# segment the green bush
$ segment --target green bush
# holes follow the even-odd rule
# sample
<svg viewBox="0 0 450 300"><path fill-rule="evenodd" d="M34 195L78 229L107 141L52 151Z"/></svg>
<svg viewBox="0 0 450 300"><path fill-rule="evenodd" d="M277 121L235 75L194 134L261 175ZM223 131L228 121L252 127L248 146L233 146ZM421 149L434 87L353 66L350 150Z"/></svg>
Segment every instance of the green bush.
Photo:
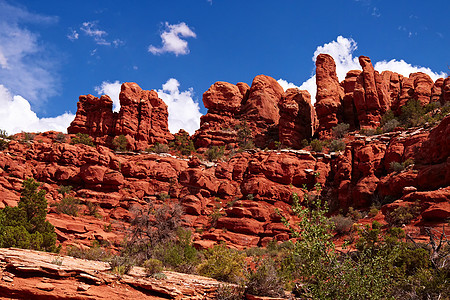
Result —
<svg viewBox="0 0 450 300"><path fill-rule="evenodd" d="M9 142L3 139L0 139L0 151L3 150L7 149L9 144Z"/></svg>
<svg viewBox="0 0 450 300"><path fill-rule="evenodd" d="M324 142L320 140L316 139L315 139L313 140L312 140L310 144L313 151L317 152L321 152L323 148L324 144Z"/></svg>
<svg viewBox="0 0 450 300"><path fill-rule="evenodd" d="M143 266L145 269L147 275L150 276L156 273L158 273L162 272L164 268L163 264L160 260L151 258L151 259L146 260L143 265Z"/></svg>
<svg viewBox="0 0 450 300"><path fill-rule="evenodd" d="M127 257L119 256L115 255L108 259L108 262L113 273L120 275L128 274L131 270L132 268L135 264L133 260Z"/></svg>
<svg viewBox="0 0 450 300"><path fill-rule="evenodd" d="M4 139L8 138L8 135L6 131L1 129L0 130L0 138L4 138Z"/></svg>
<svg viewBox="0 0 450 300"><path fill-rule="evenodd" d="M214 162L212 161L216 161L222 157L223 157L225 149L225 146L217 147L218 146L213 146L206 151L205 154L209 161Z"/></svg>
<svg viewBox="0 0 450 300"><path fill-rule="evenodd" d="M25 132L24 135L24 141L32 141L34 140L36 135L32 133Z"/></svg>
<svg viewBox="0 0 450 300"><path fill-rule="evenodd" d="M98 204L90 201L86 201L85 206L86 204L87 211L87 215L93 216L98 219L101 219L102 217L98 211Z"/></svg>
<svg viewBox="0 0 450 300"><path fill-rule="evenodd" d="M21 197L17 207L6 207L0 210L0 239L0 248L14 247L30 249L53 252L60 251L56 244L56 234L53 225L46 221L47 209L47 201L45 198L45 190L38 190L39 183L31 178L27 178L23 183Z"/></svg>
<svg viewBox="0 0 450 300"><path fill-rule="evenodd" d="M400 226L404 224L408 224L420 214L420 206L417 204L411 204L413 205L404 206L400 206L393 210L386 213L385 218L386 222L391 226Z"/></svg>
<svg viewBox="0 0 450 300"><path fill-rule="evenodd" d="M391 110L389 110L382 116L381 121L381 126L385 127L383 126L393 120L395 120L395 116L393 111Z"/></svg>
<svg viewBox="0 0 450 300"><path fill-rule="evenodd" d="M81 133L77 133L76 136L71 139L71 143L74 144L82 144L90 146L94 146L94 143L91 137L87 134Z"/></svg>
<svg viewBox="0 0 450 300"><path fill-rule="evenodd" d="M162 201L164 201L171 198L170 197L167 193L166 193L162 192L158 194L158 199Z"/></svg>
<svg viewBox="0 0 450 300"><path fill-rule="evenodd" d="M114 138L113 143L114 146L117 151L126 151L128 146L128 141L126 137L122 134Z"/></svg>
<svg viewBox="0 0 450 300"><path fill-rule="evenodd" d="M219 284L218 289L217 287L215 299L220 300L241 300L245 298L245 287L241 285L229 284Z"/></svg>
<svg viewBox="0 0 450 300"><path fill-rule="evenodd" d="M70 196L66 196L68 197L65 197L60 201L56 204L56 209L57 213L61 214L65 214L73 216L77 216L78 215L79 205L79 199Z"/></svg>
<svg viewBox="0 0 450 300"><path fill-rule="evenodd" d="M342 151L346 149L345 148L346 145L344 141L340 139L336 140L332 140L329 146L330 151L334 152L338 151Z"/></svg>
<svg viewBox="0 0 450 300"><path fill-rule="evenodd" d="M390 165L390 170L394 171L395 172L400 172L404 170L405 168L403 164L398 162L391 162Z"/></svg>
<svg viewBox="0 0 450 300"><path fill-rule="evenodd" d="M252 131L247 122L248 121L244 121L237 126L236 125L235 130L237 130L237 138L238 144L240 148L245 150L247 149L251 149L255 148L255 146L253 140Z"/></svg>
<svg viewBox="0 0 450 300"><path fill-rule="evenodd" d="M339 139L345 136L348 132L350 125L345 123L340 123L338 124L332 128L332 130L333 136Z"/></svg>
<svg viewBox="0 0 450 300"><path fill-rule="evenodd" d="M425 116L425 110L422 106L420 102L417 100L409 100L401 109L401 113L399 117L400 122L407 127L413 127L421 125L425 123L424 114Z"/></svg>
<svg viewBox="0 0 450 300"><path fill-rule="evenodd" d="M89 260L108 261L111 259L111 254L104 249L100 247L99 243L95 243L92 247L87 248L77 247L72 245L68 247L67 246L66 253L67 255L72 257L85 259Z"/></svg>
<svg viewBox="0 0 450 300"><path fill-rule="evenodd" d="M219 245L216 245L212 248L208 249L203 253L205 258L200 264L197 269L200 275L213 278L221 281L232 282L238 282L242 280L244 275L243 271L245 266L245 254L242 254L235 250L227 248L223 243Z"/></svg>
<svg viewBox="0 0 450 300"><path fill-rule="evenodd" d="M56 135L55 140L56 142L60 143L64 143L66 141L66 137L65 134L64 134L60 132Z"/></svg>
<svg viewBox="0 0 450 300"><path fill-rule="evenodd" d="M194 152L196 151L193 142L190 138L189 133L183 130L181 130L176 134L175 135L175 139L170 144L170 148L180 152L183 155L190 155Z"/></svg>

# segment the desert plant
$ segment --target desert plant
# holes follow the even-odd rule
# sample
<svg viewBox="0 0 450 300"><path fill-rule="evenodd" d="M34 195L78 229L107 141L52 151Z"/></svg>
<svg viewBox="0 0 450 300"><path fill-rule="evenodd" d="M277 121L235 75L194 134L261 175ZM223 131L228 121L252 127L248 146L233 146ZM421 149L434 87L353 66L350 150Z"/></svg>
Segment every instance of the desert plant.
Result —
<svg viewBox="0 0 450 300"><path fill-rule="evenodd" d="M413 205L404 206L400 206L391 211L386 212L385 218L386 222L391 226L399 226L410 223L410 222L420 214L420 206L417 204L411 204Z"/></svg>
<svg viewBox="0 0 450 300"><path fill-rule="evenodd" d="M56 209L57 213L61 214L65 214L73 216L77 216L78 215L79 205L79 199L78 199L74 197L68 196L66 197L65 197L60 201L56 204Z"/></svg>
<svg viewBox="0 0 450 300"><path fill-rule="evenodd" d="M190 137L188 132L184 131L185 130L181 130L176 134L175 135L175 140L170 143L170 147L175 150L180 152L183 155L191 155L194 151L195 153L195 148L193 142Z"/></svg>
<svg viewBox="0 0 450 300"><path fill-rule="evenodd" d="M9 142L3 139L0 139L0 150L4 150L8 148Z"/></svg>
<svg viewBox="0 0 450 300"><path fill-rule="evenodd" d="M6 130L4 130L0 129L0 138L4 138L4 139L8 138L8 134L7 134Z"/></svg>
<svg viewBox="0 0 450 300"><path fill-rule="evenodd" d="M242 254L235 250L227 248L223 243L219 245L216 245L212 248L208 249L203 253L205 258L198 267L198 271L200 275L210 277L221 281L232 282L238 282L242 280L244 275L243 270L245 266L245 254Z"/></svg>
<svg viewBox="0 0 450 300"><path fill-rule="evenodd" d="M339 139L345 136L348 132L350 125L345 123L340 123L338 124L332 128L333 136Z"/></svg>
<svg viewBox="0 0 450 300"><path fill-rule="evenodd" d="M346 145L344 141L340 139L336 140L332 140L329 146L330 151L334 152L338 151L342 151L344 150Z"/></svg>
<svg viewBox="0 0 450 300"><path fill-rule="evenodd" d="M340 215L338 215L331 217L331 220L334 224L336 233L339 234L344 234L348 233L351 229L354 222L353 222L352 218L348 217L343 217L345 216L338 214Z"/></svg>
<svg viewBox="0 0 450 300"><path fill-rule="evenodd" d="M102 217L98 211L98 204L90 201L86 201L85 203L87 210L87 215L93 216L98 219L101 219Z"/></svg>
<svg viewBox="0 0 450 300"><path fill-rule="evenodd" d="M425 113L425 109L421 105L420 101L416 100L409 100L401 109L401 113L399 117L400 122L407 127L412 127L422 125L425 121L424 117Z"/></svg>
<svg viewBox="0 0 450 300"><path fill-rule="evenodd" d="M400 123L397 119L393 119L387 122L382 126L383 132L391 132L397 127L401 124Z"/></svg>
<svg viewBox="0 0 450 300"><path fill-rule="evenodd" d="M69 194L70 194L70 191L71 193L73 187L72 186L68 186L60 185L57 191L64 197Z"/></svg>
<svg viewBox="0 0 450 300"><path fill-rule="evenodd" d="M76 136L71 139L71 143L74 144L82 144L90 146L94 146L94 143L91 137L87 134L81 133L77 133Z"/></svg>
<svg viewBox="0 0 450 300"><path fill-rule="evenodd" d="M143 266L145 269L147 275L150 276L156 273L158 273L162 272L164 268L163 264L160 260L151 258L151 259L146 260L143 264Z"/></svg>
<svg viewBox="0 0 450 300"><path fill-rule="evenodd" d="M32 141L34 140L36 135L32 133L26 132L24 134L24 141Z"/></svg>
<svg viewBox="0 0 450 300"><path fill-rule="evenodd" d="M150 151L154 152L158 154L164 153L168 153L170 149L169 150L169 146L165 144L155 143L155 144L151 149L150 147Z"/></svg>
<svg viewBox="0 0 450 300"><path fill-rule="evenodd" d="M44 190L38 190L40 184L30 177L23 182L20 200L17 207L6 207L0 210L0 247L14 247L32 249L53 252L60 251L56 244L56 233L53 225L46 221L47 209L47 203Z"/></svg>
<svg viewBox="0 0 450 300"><path fill-rule="evenodd" d="M390 170L394 171L395 172L400 172L404 170L405 168L403 164L399 162L394 161L390 163Z"/></svg>
<svg viewBox="0 0 450 300"><path fill-rule="evenodd" d="M56 135L55 140L56 142L60 143L64 143L66 141L66 137L65 134L64 134L60 132Z"/></svg>
<svg viewBox="0 0 450 300"><path fill-rule="evenodd" d="M316 139L315 139L311 141L310 145L313 151L317 152L321 152L323 148L324 144L324 142L320 140Z"/></svg>
<svg viewBox="0 0 450 300"><path fill-rule="evenodd" d="M309 146L309 141L307 139L303 139L301 142L301 146L300 144L301 149L305 148L305 147Z"/></svg>
<svg viewBox="0 0 450 300"><path fill-rule="evenodd" d="M170 197L167 193L166 193L162 192L158 194L158 199L162 201L164 201L171 198Z"/></svg>
<svg viewBox="0 0 450 300"><path fill-rule="evenodd" d="M248 276L246 287L246 293L249 294L259 296L280 297L284 296L283 282L279 276L272 260L268 258L261 261L254 272L252 270Z"/></svg>
<svg viewBox="0 0 450 300"><path fill-rule="evenodd" d="M216 295L215 299L220 300L240 300L244 299L245 289L246 288L242 285L232 284L219 284L219 285L216 291Z"/></svg>
<svg viewBox="0 0 450 300"><path fill-rule="evenodd" d="M133 260L127 257L115 255L108 259L108 262L113 273L120 275L128 274L129 272L135 264Z"/></svg>
<svg viewBox="0 0 450 300"><path fill-rule="evenodd" d="M111 257L111 254L103 248L102 249L98 243L93 243L93 245L92 246L87 248L74 246L72 245L66 248L66 254L69 256L90 260L109 261Z"/></svg>
<svg viewBox="0 0 450 300"><path fill-rule="evenodd" d="M253 141L252 132L252 131L247 122L248 121L243 121L243 122L236 126L235 128L237 131L237 140L240 148L245 150L246 149L253 149L255 146Z"/></svg>
<svg viewBox="0 0 450 300"><path fill-rule="evenodd" d="M222 157L223 157L225 149L225 146L218 147L216 146L212 146L212 147L208 149L205 153L205 154L209 161L214 162L212 161L216 161Z"/></svg>
<svg viewBox="0 0 450 300"><path fill-rule="evenodd" d="M116 150L119 151L126 151L128 146L128 141L124 134L117 136L116 136L113 141L113 144Z"/></svg>
<svg viewBox="0 0 450 300"><path fill-rule="evenodd" d="M362 218L362 216L360 212L352 207L349 207L347 214L347 216L351 218L353 221L357 221Z"/></svg>
<svg viewBox="0 0 450 300"><path fill-rule="evenodd" d="M378 214L379 210L380 209L378 209L374 206L372 206L369 211L368 216L370 217L374 217Z"/></svg>

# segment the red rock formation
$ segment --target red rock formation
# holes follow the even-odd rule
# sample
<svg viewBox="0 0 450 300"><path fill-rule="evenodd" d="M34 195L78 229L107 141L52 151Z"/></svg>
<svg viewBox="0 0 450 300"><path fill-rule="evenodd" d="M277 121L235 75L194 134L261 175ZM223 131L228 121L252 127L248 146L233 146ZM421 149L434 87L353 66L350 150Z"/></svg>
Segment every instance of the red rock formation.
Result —
<svg viewBox="0 0 450 300"><path fill-rule="evenodd" d="M441 103L444 104L450 102L450 77L448 77L444 80L442 88L442 98Z"/></svg>
<svg viewBox="0 0 450 300"><path fill-rule="evenodd" d="M431 97L431 101L429 102L443 102L442 99L443 94L442 87L443 89L444 79L442 78L438 78L440 79L437 79L432 88Z"/></svg>
<svg viewBox="0 0 450 300"><path fill-rule="evenodd" d="M357 82L358 78L362 71L356 70L352 70L347 73L345 80L341 83L344 89L345 94L342 100L342 122L350 125L350 130L356 130L359 126L359 122L357 117L356 108L354 102L354 92Z"/></svg>
<svg viewBox="0 0 450 300"><path fill-rule="evenodd" d="M416 72L418 73L414 73L410 74L410 78L414 79L413 80L414 88L414 99L417 100L424 106L430 103L432 92L432 90L434 83L430 76L426 74L421 72Z"/></svg>
<svg viewBox="0 0 450 300"><path fill-rule="evenodd" d="M123 83L121 89L120 97L121 108L118 114L112 112L112 101L108 96L104 95L99 99L91 95L84 96L80 96L77 113L75 118L68 129L68 133L85 133L95 137L100 144L105 144L110 143L113 137L124 134L126 136L131 150L142 150L157 142L162 143L166 143L173 138L168 129L168 116L167 105L160 99L155 91L147 91L143 90L135 83Z"/></svg>
<svg viewBox="0 0 450 300"><path fill-rule="evenodd" d="M339 123L339 118L338 114L341 107L341 100L344 95L344 90L340 85L336 73L336 66L332 57L327 54L318 54L316 61L316 78L317 90L315 107L319 123L318 132L320 137L323 138L331 136L331 128L335 126Z"/></svg>
<svg viewBox="0 0 450 300"><path fill-rule="evenodd" d="M379 75L375 72L372 64L370 58L364 56L360 56L359 61L363 69L362 73L359 75L354 93L354 101L356 110L358 115L359 125L362 127L377 127L380 123L382 107L380 103L376 80ZM385 92L379 93L386 96Z"/></svg>
<svg viewBox="0 0 450 300"><path fill-rule="evenodd" d="M114 124L117 117L112 111L113 101L106 95L101 96L100 99L89 94L80 96L77 105L77 112L75 117L68 129L68 133L80 133L89 134L90 136L97 137L112 134L114 130Z"/></svg>
<svg viewBox="0 0 450 300"><path fill-rule="evenodd" d="M311 98L308 91L304 91L296 89L288 89L283 98L279 103L280 118L279 123L279 142L284 146L298 149L302 147L301 143L303 139L311 139L317 127L318 123L314 108L311 103Z"/></svg>

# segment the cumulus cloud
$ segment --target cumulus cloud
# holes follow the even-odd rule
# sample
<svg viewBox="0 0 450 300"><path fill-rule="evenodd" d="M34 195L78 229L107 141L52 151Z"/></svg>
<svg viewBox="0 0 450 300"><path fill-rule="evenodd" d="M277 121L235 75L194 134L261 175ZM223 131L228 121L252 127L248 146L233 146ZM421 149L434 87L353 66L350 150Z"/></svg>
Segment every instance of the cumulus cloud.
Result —
<svg viewBox="0 0 450 300"><path fill-rule="evenodd" d="M417 66L414 66L402 60L393 59L389 61L382 61L375 63L374 67L377 71L381 72L387 70L393 71L407 77L412 73L418 72L422 72L428 74L435 82L439 78L444 78L448 75L443 72L439 73L433 72L430 68Z"/></svg>
<svg viewBox="0 0 450 300"><path fill-rule="evenodd" d="M187 38L191 37L196 38L196 34L190 29L186 23L182 22L178 24L174 24L172 25L167 22L165 24L165 30L161 33L162 45L161 47L157 47L150 45L148 49L149 52L155 55L166 53L174 53L176 56L181 55L185 55L189 53L188 42L181 38Z"/></svg>
<svg viewBox="0 0 450 300"><path fill-rule="evenodd" d="M38 15L31 13L20 7L16 7L9 4L5 1L0 1L0 83L7 87L11 92L21 95L35 104L49 97L57 94L59 80L54 71L56 67L57 57L56 53L51 53L39 39L39 35L25 28L24 24L30 23L37 24L49 24L57 22L58 18Z"/></svg>
<svg viewBox="0 0 450 300"><path fill-rule="evenodd" d="M174 78L170 78L166 83L162 85L162 89L157 90L158 96L165 102L168 107L168 124L170 132L175 133L182 129L183 129L192 134L200 127L200 119L201 115L199 105L193 98L194 93L192 88L185 91L180 91L179 89L180 83ZM121 88L121 83L118 81L113 82L105 81L95 88L95 90L99 95L104 94L108 95L113 101L113 110L117 112L120 110L120 105L119 96Z"/></svg>
<svg viewBox="0 0 450 300"><path fill-rule="evenodd" d="M300 88L293 83L287 81L283 79L281 79L277 80L277 81L284 90L285 91L290 88Z"/></svg>
<svg viewBox="0 0 450 300"><path fill-rule="evenodd" d="M0 111L0 129L5 130L9 134L13 134L24 131L27 132L42 132L52 130L66 132L67 128L74 118L73 114L67 112L59 116L51 118L39 118L31 108L30 104L26 99L19 95L12 95L10 91L4 86L0 84L0 107L2 108Z"/></svg>
<svg viewBox="0 0 450 300"><path fill-rule="evenodd" d="M336 65L336 71L338 78L340 81L344 80L348 71L353 70L361 70L358 57L353 55L357 48L357 43L351 38L346 38L339 35L336 40L317 47L312 58L313 62L315 63L317 56L322 53L331 55L335 61ZM447 76L444 72L438 73L434 72L429 68L418 66L414 66L402 60L393 59L389 61L382 61L374 63L374 69L380 72L388 70L407 76L411 73L418 72L423 72L429 75L434 80L441 77L445 77ZM311 77L301 84L299 88L303 90L308 90L311 95L312 102L315 103L315 96L317 91L315 74L312 74ZM278 81L286 90L286 87L295 86L295 83L291 83L283 79L279 79Z"/></svg>
<svg viewBox="0 0 450 300"><path fill-rule="evenodd" d="M115 112L119 112L120 108L120 103L119 96L121 89L121 83L118 81L112 82L106 81L102 81L101 85L97 86L94 88L96 92L100 95L105 94L109 96L113 102L113 111Z"/></svg>
<svg viewBox="0 0 450 300"><path fill-rule="evenodd" d="M177 79L171 78L162 86L162 88L157 91L159 96L168 106L169 117L168 122L170 132L175 133L182 129L183 129L192 134L200 127L200 119L201 115L198 103L193 100L193 89L191 88L185 91L180 92L179 88L180 84Z"/></svg>

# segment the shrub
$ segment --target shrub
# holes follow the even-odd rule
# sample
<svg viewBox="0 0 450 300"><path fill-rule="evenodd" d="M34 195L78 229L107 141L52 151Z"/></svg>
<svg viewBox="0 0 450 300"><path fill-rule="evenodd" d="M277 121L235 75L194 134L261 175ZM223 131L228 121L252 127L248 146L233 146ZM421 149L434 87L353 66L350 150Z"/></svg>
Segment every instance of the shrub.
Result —
<svg viewBox="0 0 450 300"><path fill-rule="evenodd" d="M214 162L212 161L216 161L222 157L223 157L225 149L225 146L217 147L218 146L213 146L207 150L205 154L209 161Z"/></svg>
<svg viewBox="0 0 450 300"><path fill-rule="evenodd" d="M340 123L338 124L332 128L333 136L339 139L345 136L348 132L350 125L345 123Z"/></svg>
<svg viewBox="0 0 450 300"><path fill-rule="evenodd" d="M189 133L183 130L181 130L176 134L175 135L175 140L170 143L170 147L175 150L180 152L183 155L191 155L194 151L195 153L195 148L193 142L190 138Z"/></svg>
<svg viewBox="0 0 450 300"><path fill-rule="evenodd" d="M253 201L254 199L254 195L252 194L247 194L246 198L249 200Z"/></svg>
<svg viewBox="0 0 450 300"><path fill-rule="evenodd" d="M108 261L111 257L111 254L106 251L102 247L101 249L100 245L97 243L92 246L93 247L85 248L77 247L72 245L66 248L66 254L69 256L90 260Z"/></svg>
<svg viewBox="0 0 450 300"><path fill-rule="evenodd" d="M47 203L44 190L38 190L39 184L33 178L27 178L23 183L20 200L17 207L6 207L0 210L0 240L0 248L7 247L14 247L53 252L60 251L56 244L56 233L53 225L46 221L47 209Z"/></svg>
<svg viewBox="0 0 450 300"><path fill-rule="evenodd" d="M169 151L169 146L165 144L156 143L154 146L155 147L150 148L150 151L154 152L158 154L164 153L168 153Z"/></svg>
<svg viewBox="0 0 450 300"><path fill-rule="evenodd" d="M113 143L114 146L117 151L126 151L128 146L128 141L126 137L122 134L114 138Z"/></svg>
<svg viewBox="0 0 450 300"><path fill-rule="evenodd" d="M98 209L98 204L87 200L85 204L88 212L87 213L88 215L93 216L98 219L100 219L103 217L99 214Z"/></svg>
<svg viewBox="0 0 450 300"><path fill-rule="evenodd" d="M170 197L167 193L161 192L162 193L158 194L158 199L162 201L164 201L168 199L170 199Z"/></svg>
<svg viewBox="0 0 450 300"><path fill-rule="evenodd" d="M401 113L399 117L400 122L404 125L408 127L412 127L421 125L426 121L424 120L425 110L421 104L418 100L409 100L401 109Z"/></svg>
<svg viewBox="0 0 450 300"><path fill-rule="evenodd" d="M338 151L342 151L344 150L346 145L344 141L340 139L331 141L329 147L330 151L334 152Z"/></svg>
<svg viewBox="0 0 450 300"><path fill-rule="evenodd" d="M198 267L198 271L200 275L210 277L221 281L232 282L239 282L243 277L243 270L245 266L245 254L241 254L235 250L226 248L224 244L216 245L212 248L208 249L203 253L205 258Z"/></svg>
<svg viewBox="0 0 450 300"><path fill-rule="evenodd" d="M280 297L284 296L284 292L282 280L279 276L273 263L270 259L265 259L258 266L255 271L251 272L248 277L246 292L248 294L259 296Z"/></svg>
<svg viewBox="0 0 450 300"><path fill-rule="evenodd" d="M145 269L147 275L150 276L156 273L159 273L163 271L164 267L163 268L163 264L160 260L151 258L151 259L146 260L143 265L143 266Z"/></svg>
<svg viewBox="0 0 450 300"><path fill-rule="evenodd" d="M309 146L309 143L307 139L303 139L301 142L301 149L305 148L305 147Z"/></svg>
<svg viewBox="0 0 450 300"><path fill-rule="evenodd" d="M348 216L354 221L357 221L361 219L362 217L361 213L357 210L356 211L353 207L349 207L347 215Z"/></svg>
<svg viewBox="0 0 450 300"><path fill-rule="evenodd" d="M384 125L394 120L395 120L395 116L393 111L391 110L389 110L382 116L380 124L384 127Z"/></svg>
<svg viewBox="0 0 450 300"><path fill-rule="evenodd" d="M368 128L369 129L365 128L361 128L359 133L363 135L369 136L373 136L373 135L377 134L377 133L376 129Z"/></svg>
<svg viewBox="0 0 450 300"><path fill-rule="evenodd" d="M65 134L64 134L60 132L60 133L57 134L55 138L55 141L60 143L64 143L66 141L66 137Z"/></svg>
<svg viewBox="0 0 450 300"><path fill-rule="evenodd" d="M393 119L387 122L382 126L383 132L391 132L397 127L401 124L400 123L397 119Z"/></svg>
<svg viewBox="0 0 450 300"><path fill-rule="evenodd" d="M71 193L73 187L72 186L68 186L60 185L57 191L64 197L67 195L65 194L70 194L70 191Z"/></svg>
<svg viewBox="0 0 450 300"><path fill-rule="evenodd" d="M315 140L312 140L310 144L313 151L317 152L321 152L323 148L324 143L323 142L323 141L317 139L313 139Z"/></svg>
<svg viewBox="0 0 450 300"><path fill-rule="evenodd" d="M240 300L244 299L245 289L245 287L241 285L223 284L219 284L219 285L216 291L216 295L215 299L220 300Z"/></svg>
<svg viewBox="0 0 450 300"><path fill-rule="evenodd" d="M82 144L90 146L94 146L94 143L91 137L87 134L81 133L77 133L76 136L71 139L71 143L74 144Z"/></svg>
<svg viewBox="0 0 450 300"><path fill-rule="evenodd" d="M32 133L25 132L24 135L24 141L32 141L34 140L36 135Z"/></svg>
<svg viewBox="0 0 450 300"><path fill-rule="evenodd" d="M9 142L3 139L0 139L0 150L4 150L8 148Z"/></svg>
<svg viewBox="0 0 450 300"><path fill-rule="evenodd" d="M4 130L0 129L0 138L4 138L4 139L8 138L8 134L7 134L6 130Z"/></svg>
<svg viewBox="0 0 450 300"><path fill-rule="evenodd" d="M378 214L379 210L380 209L375 208L377 207L372 206L369 211L368 216L370 217L374 217Z"/></svg>
<svg viewBox="0 0 450 300"><path fill-rule="evenodd" d="M395 172L400 172L404 170L405 168L403 164L398 162L391 162L390 165L390 170L394 171Z"/></svg>
<svg viewBox="0 0 450 300"><path fill-rule="evenodd" d="M412 205L404 206L400 206L393 210L386 213L385 218L386 222L391 226L400 226L404 224L408 224L409 223L420 214L420 207L417 203Z"/></svg>
<svg viewBox="0 0 450 300"><path fill-rule="evenodd" d="M251 129L246 121L243 121L243 122L236 126L235 128L237 131L237 138L238 144L241 149L253 149L255 146L253 140L252 134L252 130Z"/></svg>
<svg viewBox="0 0 450 300"><path fill-rule="evenodd" d="M353 222L352 218L348 217L345 217L339 214L340 215L333 216L331 219L331 220L334 224L336 233L339 234L343 234L348 233L351 229L354 222Z"/></svg>
<svg viewBox="0 0 450 300"><path fill-rule="evenodd" d="M77 216L78 215L79 205L79 200L76 198L69 196L65 197L61 200L61 201L56 204L56 209L57 213L61 214L65 214L73 216Z"/></svg>
<svg viewBox="0 0 450 300"><path fill-rule="evenodd" d="M113 273L120 275L128 274L129 272L135 264L132 259L128 258L129 257L117 256L115 255L108 259L108 262Z"/></svg>

